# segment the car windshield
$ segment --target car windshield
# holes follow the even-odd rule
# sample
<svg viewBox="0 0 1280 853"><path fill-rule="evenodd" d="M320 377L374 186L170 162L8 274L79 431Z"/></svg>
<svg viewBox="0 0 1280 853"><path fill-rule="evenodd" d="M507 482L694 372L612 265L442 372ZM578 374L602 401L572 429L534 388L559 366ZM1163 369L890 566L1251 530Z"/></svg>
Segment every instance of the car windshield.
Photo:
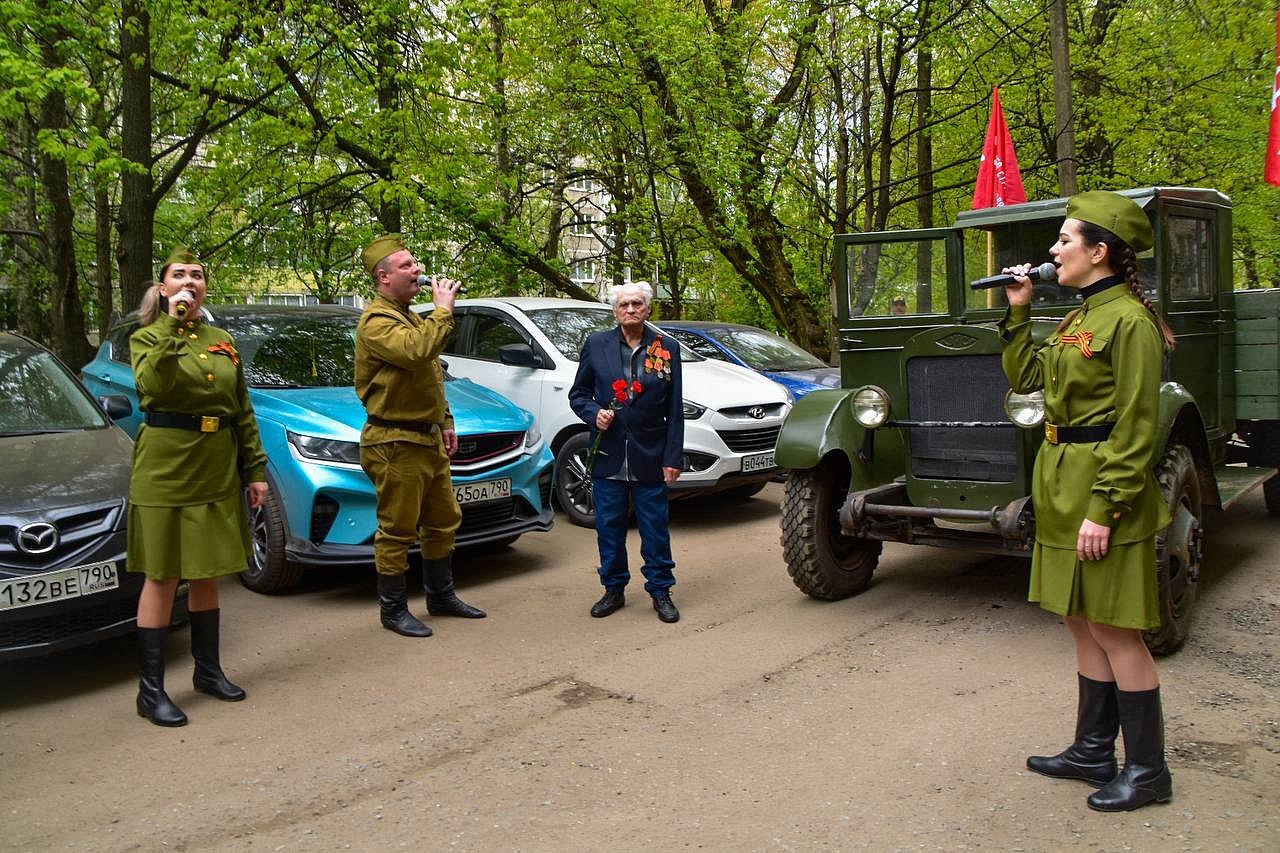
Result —
<svg viewBox="0 0 1280 853"><path fill-rule="evenodd" d="M245 363L246 380L250 386L262 388L341 387L354 386L354 344L358 315L298 313L286 314L240 315L219 317L219 325L232 335Z"/></svg>
<svg viewBox="0 0 1280 853"><path fill-rule="evenodd" d="M0 408L0 435L18 435L105 428L109 422L101 410L76 381L50 353L23 345L17 347L0 340L0 397L6 402Z"/></svg>
<svg viewBox="0 0 1280 853"><path fill-rule="evenodd" d="M763 330L742 328L708 329L707 334L722 343L753 369L761 371L786 371L820 369L828 366L815 356L787 339Z"/></svg>
<svg viewBox="0 0 1280 853"><path fill-rule="evenodd" d="M534 309L526 312L530 319L566 358L577 362L586 338L591 334L612 328L617 325L613 310L602 304L599 308L580 306ZM703 357L692 352L688 347L680 345L681 361L704 361ZM663 335L662 331L651 324L647 324L656 334Z"/></svg>

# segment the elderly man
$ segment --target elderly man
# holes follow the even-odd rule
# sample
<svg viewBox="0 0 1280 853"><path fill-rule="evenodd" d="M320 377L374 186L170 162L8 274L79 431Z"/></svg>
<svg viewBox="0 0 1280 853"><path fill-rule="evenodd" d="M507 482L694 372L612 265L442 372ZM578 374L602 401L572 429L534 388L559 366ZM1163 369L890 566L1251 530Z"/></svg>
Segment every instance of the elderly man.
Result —
<svg viewBox="0 0 1280 853"><path fill-rule="evenodd" d="M669 594L675 582L670 544L667 488L681 473L683 462L683 413L679 348L675 340L657 333L645 323L651 311L652 291L646 284L617 287L611 296L618 327L590 335L582 348L578 370L568 398L574 411L591 428L593 443L588 465L591 474L600 561L599 574L606 593L590 610L593 617L606 617L625 605L624 589L630 579L626 551L629 498L634 502L641 541L645 587L662 622L676 622L680 615Z"/></svg>
<svg viewBox="0 0 1280 853"><path fill-rule="evenodd" d="M378 528L373 541L382 626L403 636L428 637L433 631L408 611L405 576L409 548L420 540L428 614L480 618L487 614L461 601L454 591L451 564L455 535L462 519L451 481L449 460L459 446L446 396L439 356L453 328L452 309L461 283L434 277L432 287L435 311L424 320L408 308L419 292L420 265L397 235L383 235L362 251L362 262L379 292L360 317L356 337L355 388L369 415L361 435L360 464L376 487Z"/></svg>

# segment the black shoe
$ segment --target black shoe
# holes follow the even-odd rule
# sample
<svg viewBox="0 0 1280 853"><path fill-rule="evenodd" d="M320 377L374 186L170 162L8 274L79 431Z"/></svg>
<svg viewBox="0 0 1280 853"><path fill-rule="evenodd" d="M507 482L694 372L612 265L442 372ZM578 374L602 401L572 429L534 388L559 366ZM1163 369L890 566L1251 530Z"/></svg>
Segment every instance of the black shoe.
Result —
<svg viewBox="0 0 1280 853"><path fill-rule="evenodd" d="M1102 789L1088 796L1087 805L1092 809L1109 812L1134 810L1153 802L1166 802L1172 798L1171 774L1165 761L1162 711L1159 687L1145 691L1117 691L1121 729L1125 746L1125 764L1119 774Z"/></svg>
<svg viewBox="0 0 1280 853"><path fill-rule="evenodd" d="M190 611L191 648L195 666L193 677L193 685L197 691L212 695L223 701L240 701L246 698L246 691L228 680L220 666L219 645L220 623L220 609L204 611Z"/></svg>
<svg viewBox="0 0 1280 853"><path fill-rule="evenodd" d="M672 601L669 592L653 593L653 608L658 613L659 619L665 623L673 623L678 621L680 617L679 611Z"/></svg>
<svg viewBox="0 0 1280 853"><path fill-rule="evenodd" d="M485 618L487 614L482 610L465 603L455 594L451 566L452 560L451 555L441 558L423 559L423 580L428 612L432 616L453 616L472 619Z"/></svg>
<svg viewBox="0 0 1280 853"><path fill-rule="evenodd" d="M137 713L157 725L169 727L186 726L188 718L169 698L164 690L165 642L169 628L137 628L139 675L139 690L136 701Z"/></svg>
<svg viewBox="0 0 1280 853"><path fill-rule="evenodd" d="M1115 758L1115 742L1120 726L1118 704L1114 682L1099 682L1078 674L1079 686L1078 711L1074 742L1064 751L1054 756L1030 756L1025 763L1029 769L1050 777L1083 781L1095 787L1104 787L1116 777L1118 770Z"/></svg>
<svg viewBox="0 0 1280 853"><path fill-rule="evenodd" d="M415 617L408 611L405 579L403 575L388 575L378 574L378 589L381 623L383 627L403 636L412 637L428 637L432 635L432 630Z"/></svg>
<svg viewBox="0 0 1280 853"><path fill-rule="evenodd" d="M592 607L590 612L592 617L603 618L622 608L625 604L625 596L622 589L606 589L604 594Z"/></svg>

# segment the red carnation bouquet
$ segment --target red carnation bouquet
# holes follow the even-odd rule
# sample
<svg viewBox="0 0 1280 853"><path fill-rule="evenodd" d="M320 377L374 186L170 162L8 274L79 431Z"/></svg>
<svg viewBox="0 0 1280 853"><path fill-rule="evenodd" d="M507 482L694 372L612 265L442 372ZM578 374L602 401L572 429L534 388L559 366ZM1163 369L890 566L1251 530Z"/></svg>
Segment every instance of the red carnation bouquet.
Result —
<svg viewBox="0 0 1280 853"><path fill-rule="evenodd" d="M609 411L616 411L641 393L642 387L638 380L633 381L629 384L625 379L617 379L612 384L613 397L608 406ZM596 435L588 454L586 462L586 470L589 477L591 473L597 455L606 455L608 453L600 450L600 445L604 431L597 429Z"/></svg>

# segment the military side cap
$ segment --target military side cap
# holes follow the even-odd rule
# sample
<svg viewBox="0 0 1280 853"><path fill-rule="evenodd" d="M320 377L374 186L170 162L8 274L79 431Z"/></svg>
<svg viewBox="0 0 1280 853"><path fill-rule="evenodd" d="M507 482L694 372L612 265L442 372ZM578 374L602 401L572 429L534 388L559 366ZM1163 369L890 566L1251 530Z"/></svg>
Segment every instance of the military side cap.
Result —
<svg viewBox="0 0 1280 853"><path fill-rule="evenodd" d="M396 252L408 249L399 234L386 234L376 238L362 251L361 256L362 263L367 273L372 274L377 264L390 255Z"/></svg>
<svg viewBox="0 0 1280 853"><path fill-rule="evenodd" d="M191 249L184 245L177 245L172 250L162 266L167 266L174 264L197 264L202 265L202 263Z"/></svg>
<svg viewBox="0 0 1280 853"><path fill-rule="evenodd" d="M1095 190L1077 194L1068 200L1066 216L1104 228L1117 236L1136 252L1141 252L1152 247L1154 242L1152 229L1146 213L1131 199L1110 191Z"/></svg>

